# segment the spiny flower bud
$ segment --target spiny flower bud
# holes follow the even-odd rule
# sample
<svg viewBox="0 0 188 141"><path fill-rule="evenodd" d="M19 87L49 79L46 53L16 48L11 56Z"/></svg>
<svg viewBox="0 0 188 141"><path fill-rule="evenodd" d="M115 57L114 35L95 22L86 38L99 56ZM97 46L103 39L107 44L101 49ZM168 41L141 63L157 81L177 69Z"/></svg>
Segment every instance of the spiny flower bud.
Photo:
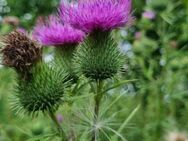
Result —
<svg viewBox="0 0 188 141"><path fill-rule="evenodd" d="M102 80L113 77L118 71L121 67L122 63L122 55L119 50L116 43L115 42L112 38L110 33L108 32L102 32L96 31L91 34L79 47L76 54L75 55L75 61L78 67L78 70L83 73L86 77L96 80Z"/></svg>
<svg viewBox="0 0 188 141"><path fill-rule="evenodd" d="M65 90L67 82L65 82L66 76L66 74L60 70L56 68L50 67L48 65L44 64L39 64L33 69L32 73L34 77L28 82L22 81L21 80L18 84L17 91L17 95L15 96L14 101L13 107L20 110L21 112L26 113L33 115L37 115L40 111L44 113L47 112L54 112L59 106L62 103Z"/></svg>
<svg viewBox="0 0 188 141"><path fill-rule="evenodd" d="M3 55L2 60L4 65L8 67L12 67L16 69L17 72L21 74L25 74L30 71L31 67L40 60L41 60L41 47L34 41L27 37L24 33L16 31L14 31L3 37L2 41L5 45L1 52Z"/></svg>

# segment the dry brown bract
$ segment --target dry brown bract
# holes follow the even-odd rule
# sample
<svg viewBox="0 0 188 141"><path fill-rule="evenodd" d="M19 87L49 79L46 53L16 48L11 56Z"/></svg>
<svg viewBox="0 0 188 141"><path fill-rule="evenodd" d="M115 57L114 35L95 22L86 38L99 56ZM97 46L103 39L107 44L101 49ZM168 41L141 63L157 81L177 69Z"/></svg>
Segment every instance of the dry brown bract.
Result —
<svg viewBox="0 0 188 141"><path fill-rule="evenodd" d="M1 51L3 55L2 60L4 65L6 66L15 68L17 71L23 73L21 72L29 71L32 66L33 65L39 61L41 60L41 47L34 41L29 38L23 33L16 31L14 31L3 37L2 41L5 45L4 49Z"/></svg>

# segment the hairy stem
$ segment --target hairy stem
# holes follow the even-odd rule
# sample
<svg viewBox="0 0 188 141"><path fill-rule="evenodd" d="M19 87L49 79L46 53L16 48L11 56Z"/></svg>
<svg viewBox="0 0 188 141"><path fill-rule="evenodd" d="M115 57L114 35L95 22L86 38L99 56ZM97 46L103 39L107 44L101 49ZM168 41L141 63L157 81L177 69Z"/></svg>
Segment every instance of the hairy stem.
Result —
<svg viewBox="0 0 188 141"><path fill-rule="evenodd" d="M64 132L61 126L57 120L53 112L51 111L50 110L49 115L51 119L54 123L58 131L59 136L62 138L62 141L66 141L68 140L64 138L66 137Z"/></svg>
<svg viewBox="0 0 188 141"><path fill-rule="evenodd" d="M95 102L94 109L94 114L93 127L94 127L92 135L91 141L97 141L97 130L96 125L98 120L100 105L101 100L103 96L104 95L100 92L102 92L102 81L97 81L96 84L97 84L96 89L96 94L94 98Z"/></svg>

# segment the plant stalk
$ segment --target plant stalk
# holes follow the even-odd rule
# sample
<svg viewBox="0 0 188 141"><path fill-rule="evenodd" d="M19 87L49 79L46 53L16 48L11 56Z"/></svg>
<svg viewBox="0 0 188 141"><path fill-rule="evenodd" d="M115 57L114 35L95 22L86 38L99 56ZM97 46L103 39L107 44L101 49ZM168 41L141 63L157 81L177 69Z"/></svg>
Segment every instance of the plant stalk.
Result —
<svg viewBox="0 0 188 141"><path fill-rule="evenodd" d="M97 132L96 125L98 120L100 107L100 103L103 96L102 92L101 94L102 90L102 85L103 87L102 82L103 81L97 81L96 84L97 85L96 88L96 94L94 98L95 105L94 106L94 116L93 125L94 129L92 135L91 141L97 141Z"/></svg>

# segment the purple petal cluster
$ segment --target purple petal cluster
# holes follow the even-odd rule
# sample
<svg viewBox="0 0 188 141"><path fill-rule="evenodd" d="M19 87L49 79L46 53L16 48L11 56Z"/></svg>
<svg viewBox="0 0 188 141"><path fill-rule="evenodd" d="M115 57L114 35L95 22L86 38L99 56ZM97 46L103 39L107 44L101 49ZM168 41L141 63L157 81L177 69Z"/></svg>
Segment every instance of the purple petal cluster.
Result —
<svg viewBox="0 0 188 141"><path fill-rule="evenodd" d="M101 30L105 31L124 26L126 24L131 20L131 0L79 0L77 4L66 5L66 4L62 2L59 9L60 17L68 23L75 27L80 29L88 33L93 31L96 30Z"/></svg>
<svg viewBox="0 0 188 141"><path fill-rule="evenodd" d="M57 46L67 44L76 44L82 41L83 41L84 37L85 37L85 33L82 31L78 29L73 28L73 27L68 24L63 24L61 20L58 17L52 16L51 17L50 16L46 22L47 23L39 23L34 29L33 34L34 38L41 42L44 45L48 45L46 46L52 45Z"/></svg>

